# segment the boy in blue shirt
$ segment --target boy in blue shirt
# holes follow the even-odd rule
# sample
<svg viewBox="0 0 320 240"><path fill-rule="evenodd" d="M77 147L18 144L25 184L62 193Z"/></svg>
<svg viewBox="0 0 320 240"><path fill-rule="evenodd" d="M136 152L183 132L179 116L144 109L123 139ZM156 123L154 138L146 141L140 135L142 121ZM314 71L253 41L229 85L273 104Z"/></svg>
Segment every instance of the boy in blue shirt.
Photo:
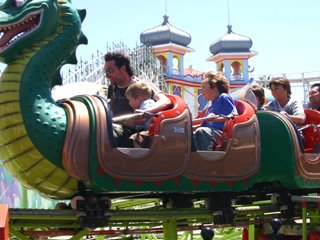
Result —
<svg viewBox="0 0 320 240"><path fill-rule="evenodd" d="M210 117L211 115L213 119L203 120L200 127L194 132L194 140L195 146L197 150L214 150L217 144L217 141L221 136L226 118L222 117L219 117L219 115L223 115L228 116L232 114L236 115L238 114L235 103L229 94L230 85L228 81L225 77L222 72L209 71L205 74L201 83L202 93L205 100L211 101L211 105L206 112L205 117Z"/></svg>
<svg viewBox="0 0 320 240"><path fill-rule="evenodd" d="M143 112L143 111L151 108L156 102L151 98L152 92L149 86L146 82L138 81L131 84L126 91L125 94L129 101L129 105L134 109L134 112ZM148 135L148 132L152 118L153 117L149 115L143 123L135 126L135 130L139 132L134 134L129 138L133 140L134 146L141 147L150 147L150 139Z"/></svg>
<svg viewBox="0 0 320 240"><path fill-rule="evenodd" d="M146 82L140 81L139 81L132 83L127 89L125 93L125 94L129 101L129 105L134 109L134 112L142 112L147 109L150 109L155 103L155 101L151 98L151 94L152 92L149 86ZM152 119L152 117L148 117L145 121L144 124L136 125L135 127L137 131L148 130Z"/></svg>

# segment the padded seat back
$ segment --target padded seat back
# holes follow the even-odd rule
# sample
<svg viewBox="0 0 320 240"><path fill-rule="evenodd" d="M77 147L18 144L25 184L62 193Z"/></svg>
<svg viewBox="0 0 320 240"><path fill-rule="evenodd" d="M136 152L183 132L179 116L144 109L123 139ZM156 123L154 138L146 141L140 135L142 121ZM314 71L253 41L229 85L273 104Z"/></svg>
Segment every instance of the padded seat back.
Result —
<svg viewBox="0 0 320 240"><path fill-rule="evenodd" d="M232 136L232 129L234 125L238 123L242 123L247 121L251 119L251 118L255 113L255 111L252 106L248 103L244 101L240 100L235 100L236 107L238 112L238 115L233 118L235 119L232 119L226 122L223 132L226 133L223 135L227 135L224 137L231 138Z"/></svg>
<svg viewBox="0 0 320 240"><path fill-rule="evenodd" d="M314 127L313 126L309 126L309 127L303 130L304 135L305 139L305 145L304 143L305 152L308 153L314 152L314 149L316 145L320 146L320 131ZM320 124L320 112L316 110L310 109L305 109L306 119L305 124L303 125L313 124L317 125Z"/></svg>
<svg viewBox="0 0 320 240"><path fill-rule="evenodd" d="M158 135L160 130L161 122L165 119L175 118L176 117L183 113L184 111L187 107L186 103L183 101L181 97L175 95L167 94L165 95L170 99L171 103L170 107L167 109L158 113L157 117L153 118L150 124L149 132L149 136L151 136Z"/></svg>

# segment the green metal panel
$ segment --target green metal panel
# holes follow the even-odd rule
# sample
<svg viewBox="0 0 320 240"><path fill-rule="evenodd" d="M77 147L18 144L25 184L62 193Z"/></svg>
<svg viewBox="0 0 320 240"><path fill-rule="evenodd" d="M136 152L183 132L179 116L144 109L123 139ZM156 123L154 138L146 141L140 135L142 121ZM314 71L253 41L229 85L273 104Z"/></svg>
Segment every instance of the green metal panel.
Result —
<svg viewBox="0 0 320 240"><path fill-rule="evenodd" d="M261 164L259 173L258 182L267 182L280 181L285 187L290 188L296 188L297 186L295 181L296 161L294 153L294 147L292 137L287 125L282 119L275 115L270 112L259 111L257 114L259 120L259 124L261 137Z"/></svg>

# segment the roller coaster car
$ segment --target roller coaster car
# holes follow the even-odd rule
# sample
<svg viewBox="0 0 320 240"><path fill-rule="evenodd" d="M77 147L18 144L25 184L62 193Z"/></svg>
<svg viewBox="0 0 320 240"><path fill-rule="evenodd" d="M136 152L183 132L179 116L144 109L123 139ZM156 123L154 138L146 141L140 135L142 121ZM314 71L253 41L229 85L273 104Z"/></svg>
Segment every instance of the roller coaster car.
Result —
<svg viewBox="0 0 320 240"><path fill-rule="evenodd" d="M238 112L239 115L226 122L224 127L220 145L218 147L219 151L193 151L190 155L190 162L187 168L185 175L193 180L214 182L219 181L230 182L241 181L247 179L258 171L260 162L260 142L259 125L254 110L251 105L246 102L238 100L240 101L235 101ZM198 121L194 123L198 126ZM202 116L203 112L199 115Z"/></svg>
<svg viewBox="0 0 320 240"><path fill-rule="evenodd" d="M280 113L268 111L258 111L257 114L259 121L261 140L261 164L258 176L258 182L265 183L280 183L280 186L290 192L299 191L299 193L305 193L317 191L319 187L320 171L320 159L317 150L319 142L319 136L318 125L320 121L319 113L313 110L305 110L307 117L306 125L299 129L304 131L305 143L304 148L301 147L301 143L297 129L293 123Z"/></svg>
<svg viewBox="0 0 320 240"><path fill-rule="evenodd" d="M198 121L192 124L191 115L186 104L179 96L167 95L172 103L170 108L157 114L152 120L150 131L153 140L150 148L120 148L115 146L113 142L112 120L110 110L107 103L103 99L93 96L83 96L77 99L76 103L82 102L90 111L78 111L73 99L69 104L68 117L77 121L69 121L68 131L65 143L63 161L64 167L72 176L85 183L87 187L95 192L101 192L112 194L117 192L130 193L140 192L149 193L192 193L237 192L253 191L258 192L262 189L255 187L262 185L267 193L279 191L279 187L288 191L313 191L320 187L320 155L316 152L319 140L318 126L319 122L319 113L312 110L306 110L307 118L307 123L304 130L306 139L305 150L301 149L296 128L286 117L279 113L268 111L255 111L251 104L244 101L235 101L239 114L225 123L220 145L216 151L196 151L193 147L192 130L200 125ZM80 127L84 121L87 127Z"/></svg>
<svg viewBox="0 0 320 240"><path fill-rule="evenodd" d="M226 122L219 151L195 151L192 146L192 125L191 116L186 104L180 97L167 94L172 103L170 109L160 112L153 118L150 129L150 134L153 139L150 149L142 148L118 148L113 143L112 121L110 110L105 101L98 97L84 96L86 104L92 106L88 114L91 119L95 119L95 126L89 134L97 137L94 145L98 154L88 161L74 162L77 144L71 144L63 149L68 149L63 160L65 168L77 179L88 183L89 188L93 188L98 191L139 191L138 185L144 182L154 182L157 187L149 186L143 191L184 192L211 191L211 189L195 189L192 183L196 181L204 181L212 183L229 181L227 182L245 181L258 172L260 159L260 145L259 124L253 108L247 103L243 101L236 101L239 115ZM174 180L176 186L168 188L162 182ZM119 184L124 181L135 182L137 186L133 187ZM68 142L74 142L72 135L76 138L80 134L67 134ZM70 110L68 115L81 114ZM78 127L70 125L69 129L77 129ZM81 151L80 156L86 155ZM113 180L110 185L110 176ZM80 117L72 117L78 119Z"/></svg>

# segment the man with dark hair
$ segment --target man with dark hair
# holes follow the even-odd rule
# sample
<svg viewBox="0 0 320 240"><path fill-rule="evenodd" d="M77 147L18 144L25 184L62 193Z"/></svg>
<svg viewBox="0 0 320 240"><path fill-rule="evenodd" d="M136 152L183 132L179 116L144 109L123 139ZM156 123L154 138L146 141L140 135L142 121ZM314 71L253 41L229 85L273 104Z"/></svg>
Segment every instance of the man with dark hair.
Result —
<svg viewBox="0 0 320 240"><path fill-rule="evenodd" d="M129 85L139 80L134 78L134 73L131 66L131 62L129 56L122 52L109 52L104 55L105 62L104 69L106 76L110 81L110 84L108 88L108 92L107 96L110 101L110 107L114 118L115 117L134 112L133 108L129 105L129 101L125 94L126 91ZM159 111L165 110L170 104L170 100L157 88L150 82L146 81L150 86L152 90L152 97L156 102L149 108L144 111L155 113ZM132 146L130 142L128 142L129 137L134 133L134 130L129 128L129 127L117 124L114 124L114 134L115 142L118 147L130 147Z"/></svg>
<svg viewBox="0 0 320 240"><path fill-rule="evenodd" d="M316 110L320 111L320 83L316 83L312 85L309 92L309 101L312 108L312 109L316 109Z"/></svg>
<svg viewBox="0 0 320 240"><path fill-rule="evenodd" d="M106 76L110 81L110 84L108 88L108 93L107 98L110 99L110 107L114 117L134 112L129 104L128 100L125 94L127 88L133 81L133 71L131 67L129 57L124 54L120 52L109 52L104 56L105 64L104 68Z"/></svg>

